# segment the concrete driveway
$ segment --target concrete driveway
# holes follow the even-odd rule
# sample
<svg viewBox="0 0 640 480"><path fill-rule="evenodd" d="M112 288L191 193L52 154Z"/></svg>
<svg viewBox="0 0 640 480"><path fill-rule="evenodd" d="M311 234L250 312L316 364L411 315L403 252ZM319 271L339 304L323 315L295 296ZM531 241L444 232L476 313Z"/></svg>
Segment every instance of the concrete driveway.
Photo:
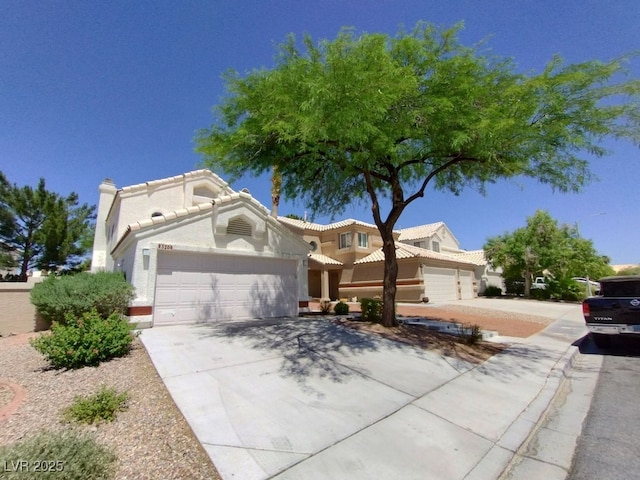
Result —
<svg viewBox="0 0 640 480"><path fill-rule="evenodd" d="M452 479L497 478L533 428L550 401L575 348L553 337L531 338L478 366L336 326L325 320L296 319L287 320L163 327L146 330L140 336L167 388L224 479L308 479L433 478Z"/></svg>

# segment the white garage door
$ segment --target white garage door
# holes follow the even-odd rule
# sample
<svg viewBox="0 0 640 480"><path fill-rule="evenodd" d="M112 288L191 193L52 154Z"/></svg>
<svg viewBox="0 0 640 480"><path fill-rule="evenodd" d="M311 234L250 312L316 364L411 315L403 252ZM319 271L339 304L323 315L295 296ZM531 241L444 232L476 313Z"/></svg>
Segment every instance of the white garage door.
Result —
<svg viewBox="0 0 640 480"><path fill-rule="evenodd" d="M296 314L298 305L296 271L296 262L292 260L270 259L255 257L169 252L159 252L154 307L154 325L162 325L182 323L211 322L246 319L291 316Z"/></svg>
<svg viewBox="0 0 640 480"><path fill-rule="evenodd" d="M423 266L423 275L425 287L425 295L429 298L429 302L437 303L438 302L444 302L458 299L457 278L455 269L450 269Z"/></svg>
<svg viewBox="0 0 640 480"><path fill-rule="evenodd" d="M461 294L461 299L470 299L474 298L473 281L473 272L465 270L460 270L459 273L460 288Z"/></svg>

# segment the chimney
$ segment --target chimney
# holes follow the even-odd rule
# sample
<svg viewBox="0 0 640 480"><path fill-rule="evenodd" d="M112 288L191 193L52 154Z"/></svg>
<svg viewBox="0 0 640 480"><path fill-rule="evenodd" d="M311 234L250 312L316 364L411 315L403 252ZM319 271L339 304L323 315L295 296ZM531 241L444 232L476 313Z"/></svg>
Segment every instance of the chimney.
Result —
<svg viewBox="0 0 640 480"><path fill-rule="evenodd" d="M99 197L96 220L91 267L91 271L94 272L106 269L108 252L106 220L117 191L116 187L112 179L107 178L99 185Z"/></svg>

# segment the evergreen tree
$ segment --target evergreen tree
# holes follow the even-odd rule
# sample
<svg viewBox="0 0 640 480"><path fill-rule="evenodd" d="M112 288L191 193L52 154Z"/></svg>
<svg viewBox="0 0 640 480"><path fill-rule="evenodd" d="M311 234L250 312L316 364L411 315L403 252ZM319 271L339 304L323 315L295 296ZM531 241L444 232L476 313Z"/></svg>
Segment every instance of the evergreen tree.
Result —
<svg viewBox="0 0 640 480"><path fill-rule="evenodd" d="M29 270L35 267L47 270L55 270L61 267L72 267L81 261L81 257L90 250L88 239L91 235L95 207L85 204L79 205L77 194L73 193L65 197L46 190L45 181L42 177L35 189L29 186L19 187L9 182L4 174L0 171L0 240L6 249L18 257L17 265L20 281L26 281Z"/></svg>

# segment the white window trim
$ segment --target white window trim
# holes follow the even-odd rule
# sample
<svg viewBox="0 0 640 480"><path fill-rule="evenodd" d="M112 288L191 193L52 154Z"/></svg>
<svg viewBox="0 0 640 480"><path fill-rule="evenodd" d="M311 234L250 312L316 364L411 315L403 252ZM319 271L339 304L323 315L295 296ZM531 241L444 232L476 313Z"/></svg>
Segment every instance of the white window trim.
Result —
<svg viewBox="0 0 640 480"><path fill-rule="evenodd" d="M344 232L339 234L339 249L350 249L353 243L353 237L351 232ZM343 243L343 239L344 237L345 241Z"/></svg>
<svg viewBox="0 0 640 480"><path fill-rule="evenodd" d="M369 248L368 241L368 234L364 232L357 232L357 238L358 242L357 244L358 248ZM364 245L362 245L361 240L364 239Z"/></svg>

